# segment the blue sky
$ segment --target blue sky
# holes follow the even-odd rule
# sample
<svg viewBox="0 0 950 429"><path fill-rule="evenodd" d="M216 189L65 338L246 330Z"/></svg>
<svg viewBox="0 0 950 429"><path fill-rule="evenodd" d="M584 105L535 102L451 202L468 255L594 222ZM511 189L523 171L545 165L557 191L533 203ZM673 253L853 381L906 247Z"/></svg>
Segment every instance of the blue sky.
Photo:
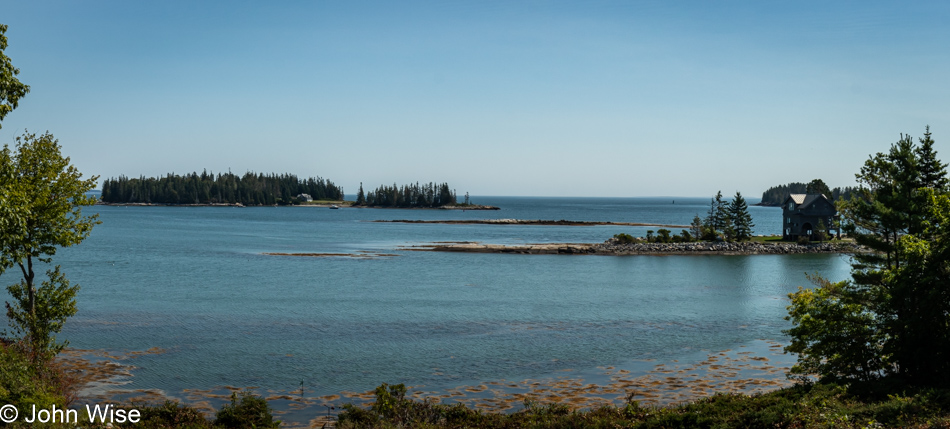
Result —
<svg viewBox="0 0 950 429"><path fill-rule="evenodd" d="M0 128L0 143L9 143L24 130L53 132L80 171L105 177L212 171L284 172L328 178L353 193L361 180L370 189L384 183L447 181L460 193L479 195L598 196L710 196L718 190L755 197L771 185L822 178L831 186L849 185L868 154L886 150L902 131L919 137L929 123L942 159L950 159L950 6L948 2L580 2L336 2L322 1L242 2L4 1L0 21L9 26L7 54L32 90Z"/></svg>

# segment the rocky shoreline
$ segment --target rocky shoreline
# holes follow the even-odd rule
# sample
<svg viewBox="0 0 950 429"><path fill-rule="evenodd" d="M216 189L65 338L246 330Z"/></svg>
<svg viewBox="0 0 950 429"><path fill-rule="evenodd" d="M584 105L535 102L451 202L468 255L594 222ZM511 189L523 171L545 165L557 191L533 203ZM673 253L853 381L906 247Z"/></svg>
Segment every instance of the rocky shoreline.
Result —
<svg viewBox="0 0 950 429"><path fill-rule="evenodd" d="M549 220L504 219L503 219L478 219L474 220L374 220L370 222L393 223L437 224L479 224L502 225L535 225L558 226L600 226L604 225L617 226L642 226L676 228L689 228L689 225L672 225L649 223L619 222L593 221Z"/></svg>
<svg viewBox="0 0 950 429"><path fill-rule="evenodd" d="M535 254L610 255L755 255L764 254L853 253L860 252L864 249L852 243L820 243L801 245L794 243L763 243L749 242L735 243L713 242L671 243L619 243L612 239L602 243L548 243L513 245L489 244L469 242L434 243L418 246L405 247L400 250L482 253Z"/></svg>

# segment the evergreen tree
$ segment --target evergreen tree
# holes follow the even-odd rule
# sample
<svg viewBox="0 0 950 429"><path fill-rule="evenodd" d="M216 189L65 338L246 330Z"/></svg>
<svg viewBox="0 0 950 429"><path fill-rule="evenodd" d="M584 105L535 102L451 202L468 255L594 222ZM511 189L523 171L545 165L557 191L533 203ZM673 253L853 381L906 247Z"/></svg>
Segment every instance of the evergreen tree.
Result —
<svg viewBox="0 0 950 429"><path fill-rule="evenodd" d="M925 187L932 188L938 191L945 191L948 187L948 180L945 174L941 173L946 171L947 164L940 162L936 157L936 151L933 149L934 141L931 136L930 130L928 124L924 134L924 138L919 139L920 145L914 149L919 161L920 177L920 187Z"/></svg>
<svg viewBox="0 0 950 429"><path fill-rule="evenodd" d="M744 241L751 238L752 229L754 225L746 202L738 190L728 209L728 213L732 231L734 235L735 240L740 241Z"/></svg>
<svg viewBox="0 0 950 429"><path fill-rule="evenodd" d="M856 177L859 185L855 197L840 205L843 215L848 222L843 229L860 244L872 251L853 254L852 280L835 284L817 278L815 289L802 289L790 295L789 318L795 326L786 332L793 339L786 351L800 355L792 373L804 375L814 374L825 380L871 380L892 375L916 385L950 386L950 237L950 194L939 185L947 180L946 166L938 162L932 148L915 147L911 137L902 135L900 140L892 145L888 153L878 153L867 160Z"/></svg>
<svg viewBox="0 0 950 429"><path fill-rule="evenodd" d="M820 179L814 179L806 185L806 194L821 194L826 196L830 198L833 194L829 187Z"/></svg>
<svg viewBox="0 0 950 429"><path fill-rule="evenodd" d="M704 227L702 219L696 214L690 226L691 236L698 239L704 235L703 233Z"/></svg>
<svg viewBox="0 0 950 429"><path fill-rule="evenodd" d="M357 194L357 198L355 202L355 205L357 205L361 206L366 204L366 200L363 188L362 182L360 182L360 186Z"/></svg>

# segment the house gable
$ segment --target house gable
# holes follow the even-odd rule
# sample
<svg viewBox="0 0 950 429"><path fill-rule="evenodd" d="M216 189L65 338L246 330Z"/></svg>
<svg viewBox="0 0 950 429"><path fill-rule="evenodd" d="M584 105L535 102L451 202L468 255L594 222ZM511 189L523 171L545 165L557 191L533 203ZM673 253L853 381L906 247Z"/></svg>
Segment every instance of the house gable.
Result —
<svg viewBox="0 0 950 429"><path fill-rule="evenodd" d="M815 237L820 225L827 229L833 227L833 222L837 217L837 211L833 203L824 194L790 194L783 202L783 238L788 239L804 235Z"/></svg>

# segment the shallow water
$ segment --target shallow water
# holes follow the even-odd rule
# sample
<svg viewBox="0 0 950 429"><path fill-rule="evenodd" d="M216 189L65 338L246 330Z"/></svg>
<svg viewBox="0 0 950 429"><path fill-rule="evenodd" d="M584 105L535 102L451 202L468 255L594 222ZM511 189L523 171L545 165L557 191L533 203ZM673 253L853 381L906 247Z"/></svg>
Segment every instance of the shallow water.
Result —
<svg viewBox="0 0 950 429"><path fill-rule="evenodd" d="M708 199L636 199L481 197L474 202L502 206L501 211L471 211L293 208L165 207L96 207L103 222L83 244L61 251L55 258L70 279L81 284L78 315L69 321L63 335L76 348L116 352L160 347L165 352L141 354L124 362L135 366L126 389L154 389L173 397L188 398L187 388L219 391L225 386L257 386L261 392L303 392L312 397L370 390L382 382L405 383L433 393L500 380L552 379L570 373L592 379L605 374L604 367L642 372L642 361L701 360L706 353L760 344L756 340L784 341L786 294L808 284L804 273L819 273L835 281L849 275L846 255L665 256L592 256L471 254L400 251L399 246L435 241L530 242L600 242L620 231L642 236L649 227L585 227L371 223L377 219L465 219L510 218L687 224L708 208ZM780 233L780 209L751 207L758 233ZM363 250L397 255L373 258L267 256L262 252L355 253ZM321 411L316 405L294 418Z"/></svg>

